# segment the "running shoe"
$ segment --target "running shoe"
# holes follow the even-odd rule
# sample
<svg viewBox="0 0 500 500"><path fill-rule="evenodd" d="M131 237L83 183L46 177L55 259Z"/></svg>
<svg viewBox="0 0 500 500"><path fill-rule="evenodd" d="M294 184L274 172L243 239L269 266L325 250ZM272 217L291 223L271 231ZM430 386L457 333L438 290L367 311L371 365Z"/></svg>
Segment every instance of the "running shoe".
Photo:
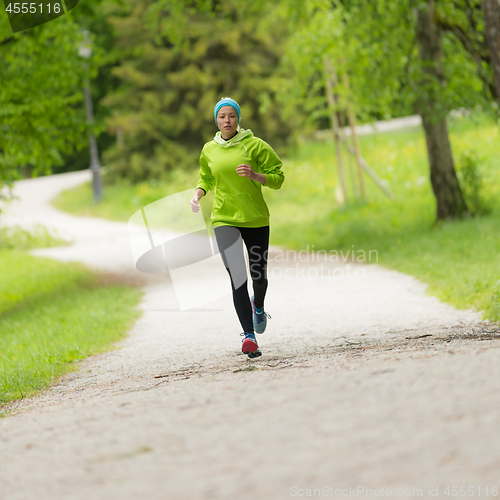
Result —
<svg viewBox="0 0 500 500"><path fill-rule="evenodd" d="M252 296L251 301L253 315L253 319L254 331L259 334L264 333L267 325L267 319L272 317L263 310L261 313L257 313L255 308L254 301L254 296Z"/></svg>
<svg viewBox="0 0 500 500"><path fill-rule="evenodd" d="M258 346L255 336L254 332L247 333L249 332L243 332L239 335L244 337L242 347L242 352L248 355L249 358L253 358L261 356L261 352Z"/></svg>

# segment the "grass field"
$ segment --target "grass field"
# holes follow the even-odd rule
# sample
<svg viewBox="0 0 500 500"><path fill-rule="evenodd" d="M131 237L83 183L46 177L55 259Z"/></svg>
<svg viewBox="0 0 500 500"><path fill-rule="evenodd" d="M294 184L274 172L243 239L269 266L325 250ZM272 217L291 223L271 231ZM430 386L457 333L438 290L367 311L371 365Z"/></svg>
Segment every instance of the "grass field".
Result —
<svg viewBox="0 0 500 500"><path fill-rule="evenodd" d="M419 129L369 135L360 138L362 155L397 197L391 202L366 175L367 202L355 201L349 173L354 166L347 161L348 195L347 203L339 207L334 194L338 181L334 149L332 142L313 142L301 145L284 160L285 183L279 191L263 190L271 212L271 243L295 249L376 250L377 263L413 275L429 285L429 292L458 307L473 307L486 311L486 318L500 320L500 207L497 201L500 197L500 162L498 152L500 129L492 120L481 115L457 117L449 120L450 138L457 169L460 175L464 170L464 155L477 157L477 170L483 182L481 197L490 209L489 214L466 220L435 224L435 203L429 179L429 170L423 130ZM143 183L137 186L125 185L107 186L101 206L93 206L89 184L62 194L54 205L75 214L90 215L125 221L139 208L167 195L194 187L198 177L196 172L174 172L166 181ZM201 201L205 216L209 215L211 197Z"/></svg>
<svg viewBox="0 0 500 500"><path fill-rule="evenodd" d="M48 246L59 243L41 230L37 235L26 236L26 231L0 229L0 266L2 273L0 284L0 406L10 401L28 396L46 387L59 376L73 369L77 361L91 354L108 350L116 340L121 339L140 313L136 307L141 295L140 290L120 285L106 286L98 276L80 264L59 262L51 259L31 256L26 248Z"/></svg>

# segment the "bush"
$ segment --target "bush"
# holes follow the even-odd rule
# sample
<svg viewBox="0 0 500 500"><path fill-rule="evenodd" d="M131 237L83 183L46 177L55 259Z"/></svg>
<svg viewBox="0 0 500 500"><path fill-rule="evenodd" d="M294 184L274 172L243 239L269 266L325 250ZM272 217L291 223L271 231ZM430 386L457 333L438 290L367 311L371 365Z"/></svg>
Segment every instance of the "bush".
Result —
<svg viewBox="0 0 500 500"><path fill-rule="evenodd" d="M481 155L477 151L467 150L460 157L457 167L457 173L463 196L472 216L477 216L489 214L492 210L491 203L486 198L484 192L484 185L483 181L484 169Z"/></svg>

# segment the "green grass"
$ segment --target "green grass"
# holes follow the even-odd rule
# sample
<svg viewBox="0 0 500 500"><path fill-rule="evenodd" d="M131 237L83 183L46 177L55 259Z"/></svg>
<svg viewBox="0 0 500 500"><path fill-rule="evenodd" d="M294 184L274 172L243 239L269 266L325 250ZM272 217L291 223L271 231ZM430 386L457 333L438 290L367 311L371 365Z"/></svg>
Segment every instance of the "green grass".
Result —
<svg viewBox="0 0 500 500"><path fill-rule="evenodd" d="M338 181L334 147L331 142L316 142L303 144L284 161L285 183L280 191L264 190L271 213L271 243L295 249L375 250L376 261L384 266L411 274L429 284L429 292L459 308L472 307L485 311L487 319L500 320L500 208L496 200L500 199L499 154L500 128L487 117L476 115L449 120L450 139L455 160L458 168L461 155L469 151L477 151L480 156L485 197L493 211L488 215L467 220L435 224L436 206L429 179L429 169L423 130L417 129L359 137L363 156L396 196L394 201L389 200L366 175L367 203L354 199L348 160L344 154L349 196L346 205L339 207L334 194ZM194 187L197 180L197 172L180 173L173 175L162 183L154 185L144 183L136 187L115 185L107 188L103 206L92 206L89 185L78 187L57 200L57 206L72 212L126 221L139 208L166 195ZM209 215L211 199L201 200L205 216Z"/></svg>
<svg viewBox="0 0 500 500"><path fill-rule="evenodd" d="M2 273L0 284L0 405L31 395L49 385L59 376L75 368L75 362L89 355L107 350L118 340L122 338L140 313L136 308L141 295L140 290L120 285L106 286L99 276L77 263L61 263L48 258L34 257L25 250L13 249L18 243L26 241L21 232L10 230L9 248L0 248L0 266ZM58 241L46 237L45 243L52 245ZM35 238L30 240L33 245L41 242Z"/></svg>
<svg viewBox="0 0 500 500"><path fill-rule="evenodd" d="M28 229L17 226L12 226L0 227L0 249L5 248L15 248L19 249L40 248L64 245L68 243L58 235L57 231L53 230L50 231L45 227L39 224L35 224Z"/></svg>

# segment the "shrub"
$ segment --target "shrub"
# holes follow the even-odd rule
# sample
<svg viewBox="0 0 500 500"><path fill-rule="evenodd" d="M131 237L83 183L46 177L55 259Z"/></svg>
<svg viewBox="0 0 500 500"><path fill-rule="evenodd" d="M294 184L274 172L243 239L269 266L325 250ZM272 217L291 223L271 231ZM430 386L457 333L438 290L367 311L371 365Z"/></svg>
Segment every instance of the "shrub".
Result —
<svg viewBox="0 0 500 500"><path fill-rule="evenodd" d="M467 150L460 157L457 167L457 173L463 196L472 216L477 216L489 214L492 210L491 204L486 198L484 192L484 185L483 181L484 169L481 155L477 151Z"/></svg>

